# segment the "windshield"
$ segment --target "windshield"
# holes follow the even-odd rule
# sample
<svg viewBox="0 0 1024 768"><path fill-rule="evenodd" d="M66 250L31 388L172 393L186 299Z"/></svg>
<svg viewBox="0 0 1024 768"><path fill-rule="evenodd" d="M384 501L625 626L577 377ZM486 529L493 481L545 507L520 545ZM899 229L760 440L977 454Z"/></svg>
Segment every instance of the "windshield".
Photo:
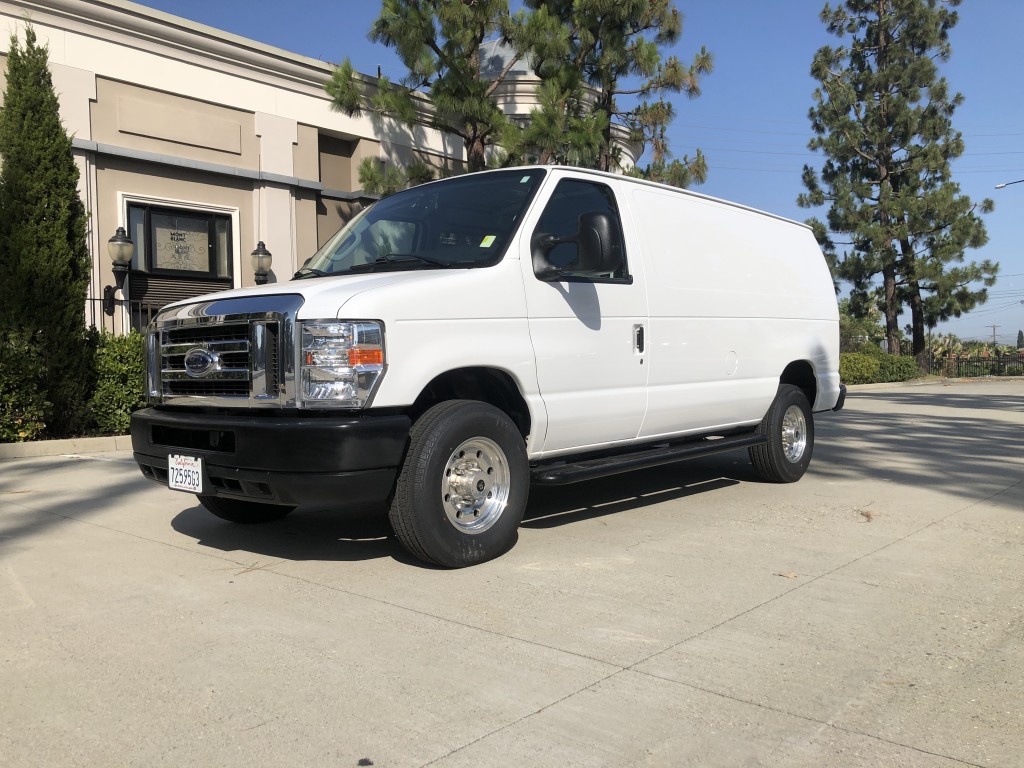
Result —
<svg viewBox="0 0 1024 768"><path fill-rule="evenodd" d="M438 268L468 268L490 266L500 261L520 220L543 177L544 169L530 168L468 175L428 184L398 193L377 202L361 212L326 243L294 276L298 279L359 272Z"/></svg>

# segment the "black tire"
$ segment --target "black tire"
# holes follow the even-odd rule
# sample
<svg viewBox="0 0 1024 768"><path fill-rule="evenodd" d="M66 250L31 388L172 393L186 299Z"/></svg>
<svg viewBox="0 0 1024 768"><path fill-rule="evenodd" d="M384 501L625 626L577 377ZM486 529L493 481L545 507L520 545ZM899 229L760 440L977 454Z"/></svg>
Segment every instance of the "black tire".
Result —
<svg viewBox="0 0 1024 768"><path fill-rule="evenodd" d="M781 383L774 401L757 429L757 434L767 436L768 443L748 448L750 459L758 475L765 481L777 483L790 483L799 480L807 470L812 457L814 442L814 424L810 405L803 391L794 385Z"/></svg>
<svg viewBox="0 0 1024 768"><path fill-rule="evenodd" d="M506 414L487 403L469 400L450 400L431 407L413 424L407 453L399 473L388 514L392 529L403 546L419 559L448 568L460 568L488 561L509 551L516 543L529 492L529 471L524 438Z"/></svg>
<svg viewBox="0 0 1024 768"><path fill-rule="evenodd" d="M283 518L293 510L295 506L288 506L255 502L242 499L235 499L204 495L197 495L198 500L208 511L220 518L234 523L245 524L255 524L269 522Z"/></svg>

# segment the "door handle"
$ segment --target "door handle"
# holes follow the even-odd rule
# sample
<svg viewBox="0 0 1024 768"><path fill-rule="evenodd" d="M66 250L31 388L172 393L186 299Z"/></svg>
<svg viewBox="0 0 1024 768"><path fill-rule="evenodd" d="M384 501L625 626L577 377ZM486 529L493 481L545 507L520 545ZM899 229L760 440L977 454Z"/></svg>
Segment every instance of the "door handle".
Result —
<svg viewBox="0 0 1024 768"><path fill-rule="evenodd" d="M645 340L644 325L636 325L634 328L634 342L635 350L639 353L643 353L645 349Z"/></svg>

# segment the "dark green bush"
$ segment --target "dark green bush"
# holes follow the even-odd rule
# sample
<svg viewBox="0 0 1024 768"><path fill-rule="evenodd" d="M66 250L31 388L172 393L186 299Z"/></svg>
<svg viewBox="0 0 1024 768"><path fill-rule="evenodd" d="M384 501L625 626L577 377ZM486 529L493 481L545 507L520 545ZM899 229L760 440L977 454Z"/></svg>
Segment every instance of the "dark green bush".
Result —
<svg viewBox="0 0 1024 768"><path fill-rule="evenodd" d="M858 353L841 353L840 358L840 379L847 384L859 384L907 381L921 376L916 360L912 357L892 355L885 353L876 354L872 351L870 354Z"/></svg>
<svg viewBox="0 0 1024 768"><path fill-rule="evenodd" d="M887 356L888 353L878 344L867 342L861 344L857 347L856 352L865 355L875 358L881 358Z"/></svg>
<svg viewBox="0 0 1024 768"><path fill-rule="evenodd" d="M0 333L0 441L5 443L29 441L36 437L45 429L51 406L44 395L45 367L39 344L34 342L29 333L11 330Z"/></svg>
<svg viewBox="0 0 1024 768"><path fill-rule="evenodd" d="M858 353L841 353L840 358L840 376L842 381L847 384L863 384L876 382L880 366L879 360L875 356Z"/></svg>
<svg viewBox="0 0 1024 768"><path fill-rule="evenodd" d="M921 373L915 358L908 356L898 356L886 354L879 358L879 382L887 382L908 381L919 377Z"/></svg>
<svg viewBox="0 0 1024 768"><path fill-rule="evenodd" d="M128 336L117 336L106 333L101 335L96 355L97 384L89 404L91 419L101 433L127 434L129 428L130 414L144 405L144 337L134 329Z"/></svg>

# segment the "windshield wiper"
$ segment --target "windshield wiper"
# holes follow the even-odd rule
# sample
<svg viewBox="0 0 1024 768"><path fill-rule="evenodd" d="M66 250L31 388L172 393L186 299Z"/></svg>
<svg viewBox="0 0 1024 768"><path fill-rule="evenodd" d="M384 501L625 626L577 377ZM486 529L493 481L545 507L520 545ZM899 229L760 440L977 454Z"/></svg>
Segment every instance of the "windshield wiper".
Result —
<svg viewBox="0 0 1024 768"><path fill-rule="evenodd" d="M450 268L454 266L451 262L411 253L391 253L378 255L374 262L350 266L347 272L371 272L379 270L393 270L407 268L411 266L418 267L427 267Z"/></svg>
<svg viewBox="0 0 1024 768"><path fill-rule="evenodd" d="M295 273L292 278L293 280L304 279L311 277L321 277L328 276L330 273L324 271L319 269L307 266L304 266Z"/></svg>
<svg viewBox="0 0 1024 768"><path fill-rule="evenodd" d="M452 262L417 253L388 253L377 256L377 262L382 262L395 263L405 261L415 260L442 267L448 267L452 266Z"/></svg>

